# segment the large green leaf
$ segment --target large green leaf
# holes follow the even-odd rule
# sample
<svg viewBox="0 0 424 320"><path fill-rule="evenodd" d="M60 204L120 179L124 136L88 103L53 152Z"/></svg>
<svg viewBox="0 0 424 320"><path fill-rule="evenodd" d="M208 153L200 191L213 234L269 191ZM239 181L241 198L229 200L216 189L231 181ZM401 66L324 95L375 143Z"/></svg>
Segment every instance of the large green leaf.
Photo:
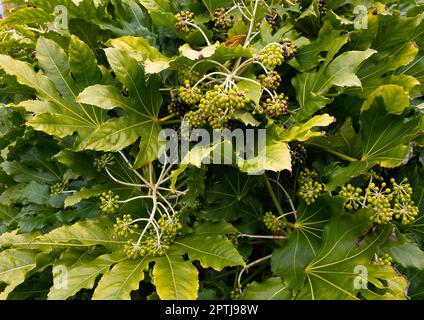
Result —
<svg viewBox="0 0 424 320"><path fill-rule="evenodd" d="M301 120L313 114L324 107L333 100L325 96L333 86L342 88L349 87L361 87L361 83L359 79L355 74L360 65L368 58L377 51L370 49L364 51L349 51L341 54L333 60L331 60L337 51L328 52L326 59L322 65L316 70L299 74L293 78L292 83L296 91L296 98L301 108L296 115L297 119ZM336 47L335 50L341 49Z"/></svg>
<svg viewBox="0 0 424 320"><path fill-rule="evenodd" d="M247 300L292 300L292 293L286 286L283 279L276 277L271 277L261 283L253 282L247 285L243 293L242 299Z"/></svg>
<svg viewBox="0 0 424 320"><path fill-rule="evenodd" d="M191 261L199 260L201 265L206 268L210 267L220 272L224 268L230 266L237 266L239 265L244 266L245 264L242 258L231 242L227 239L219 235L212 236L198 235L194 234L194 235L181 238L176 240L170 249L170 254L182 254L180 255L188 254Z"/></svg>
<svg viewBox="0 0 424 320"><path fill-rule="evenodd" d="M184 261L181 256L173 256L165 254L165 256L155 260L155 265L153 269L153 282L159 296L162 300L195 300L197 297L197 293L199 288L198 271L192 264L190 261Z"/></svg>
<svg viewBox="0 0 424 320"><path fill-rule="evenodd" d="M52 287L49 292L48 297L49 300L64 300L72 296L82 289L92 289L98 276L107 272L112 265L126 259L112 254L105 254L91 261L80 263L66 271L67 274L57 273L56 277L60 278L65 277L66 281L63 286L57 285ZM62 283L58 281L59 284Z"/></svg>
<svg viewBox="0 0 424 320"><path fill-rule="evenodd" d="M140 282L144 279L144 272L148 267L149 259L144 257L138 260L125 260L118 263L110 270L103 275L96 288L93 294L93 300L129 300L131 299L130 295L131 291L137 290Z"/></svg>
<svg viewBox="0 0 424 320"><path fill-rule="evenodd" d="M298 216L295 223L295 228L284 245L274 250L271 262L271 267L274 274L284 277L287 287L296 290L301 289L304 285L306 277L304 269L312 260L316 255L319 248L322 242L322 234L324 227L331 217L342 212L343 203L341 199L332 199L329 197L319 199L315 204L308 206L303 202L298 210Z"/></svg>
<svg viewBox="0 0 424 320"><path fill-rule="evenodd" d="M9 249L0 253L0 282L5 283L6 287L0 292L0 300L5 300L12 291L20 284L25 281L27 273L36 268L35 253L32 251Z"/></svg>
<svg viewBox="0 0 424 320"><path fill-rule="evenodd" d="M156 159L161 145L159 141L159 133L161 129L158 123L158 115L162 102L162 98L158 89L159 85L157 77L151 76L146 84L145 75L143 69L136 60L132 58L125 52L119 49L114 48L110 48L105 50L110 64L117 77L124 86L128 89L130 97L125 97L116 88L109 86L98 85L87 88L79 95L78 100L88 104L92 104L104 109L111 109L115 107L121 108L128 114L122 117L113 118L106 122L94 132L92 136L87 140L83 146L84 148L108 151L118 151L135 142L141 136L140 149L135 164L136 169Z"/></svg>
<svg viewBox="0 0 424 320"><path fill-rule="evenodd" d="M367 234L372 226L368 210L361 210L354 214L346 214L333 218L325 228L323 234L322 245L314 259L305 267L304 271L307 279L307 283L297 296L298 299L358 299L358 293L367 296L371 296L375 299L405 299L406 279L399 275L393 267L372 265L371 262L380 245L385 242L391 231L387 226ZM366 275L357 270L358 266L367 271L367 279L362 278L382 290L374 293L369 285L365 288L361 286L354 287L358 278Z"/></svg>
<svg viewBox="0 0 424 320"><path fill-rule="evenodd" d="M338 168L331 173L330 181L327 185L328 190L332 190L336 187L363 173L374 165L379 164L383 167L393 167L400 166L408 156L411 141L423 132L424 124L420 114L408 116L409 99L403 88L395 85L385 85L376 90L364 103L360 117L360 131L358 136L353 130L348 123L343 126L337 135L330 137L321 137L312 139L307 143L322 148L350 162L348 166ZM362 147L358 155L358 143ZM346 140L343 144L341 139Z"/></svg>

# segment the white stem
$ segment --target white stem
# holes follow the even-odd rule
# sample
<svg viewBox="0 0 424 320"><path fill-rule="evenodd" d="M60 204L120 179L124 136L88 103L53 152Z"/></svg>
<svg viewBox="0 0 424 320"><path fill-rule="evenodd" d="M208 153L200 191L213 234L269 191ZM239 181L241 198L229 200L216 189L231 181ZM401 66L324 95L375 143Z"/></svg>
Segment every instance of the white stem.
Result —
<svg viewBox="0 0 424 320"><path fill-rule="evenodd" d="M267 73L270 71L260 62L260 61L254 60L254 62L252 63L260 65L264 70L266 74Z"/></svg>
<svg viewBox="0 0 424 320"><path fill-rule="evenodd" d="M252 238L265 239L287 239L287 236L282 236L264 235L255 235L245 234L241 234L237 236L240 237Z"/></svg>
<svg viewBox="0 0 424 320"><path fill-rule="evenodd" d="M160 202L158 202L158 206L159 204L164 211L165 211L166 215L170 218L171 217L169 213L168 212L167 208Z"/></svg>
<svg viewBox="0 0 424 320"><path fill-rule="evenodd" d="M244 272L249 268L253 266L269 259L272 257L272 254L270 254L266 256L256 260L249 264L244 268L243 268L239 274L238 279L237 281L239 286L241 287L241 279Z"/></svg>
<svg viewBox="0 0 424 320"><path fill-rule="evenodd" d="M205 40L208 46L211 45L211 44L208 38L202 29L197 25L187 21L186 20L185 24L189 25L195 28L201 33Z"/></svg>
<svg viewBox="0 0 424 320"><path fill-rule="evenodd" d="M166 203L171 210L173 215L174 213L175 215L175 212L172 205L167 200L161 193L157 193L162 200Z"/></svg>
<svg viewBox="0 0 424 320"><path fill-rule="evenodd" d="M138 196L131 198L130 198L126 200L118 201L118 203L127 203L135 200L142 199L152 199L152 196L146 195L144 196Z"/></svg>
<svg viewBox="0 0 424 320"><path fill-rule="evenodd" d="M111 179L115 182L122 185L134 187L140 188L143 187L149 187L148 185L136 184L125 182L120 180L116 178L112 175L107 167L106 166L105 170Z"/></svg>
<svg viewBox="0 0 424 320"><path fill-rule="evenodd" d="M259 1L260 0L255 0L255 2L253 12L251 15L250 23L249 28L244 45L245 49L248 46L249 42L249 38L253 30L254 24L255 26L255 21L256 13Z"/></svg>
<svg viewBox="0 0 424 320"><path fill-rule="evenodd" d="M192 69L194 68L198 65L205 62L209 62L217 65L224 69L226 72L230 73L230 71L227 67L220 63L214 60L206 59L204 60L202 60L197 62L192 66L190 70L194 70Z"/></svg>
<svg viewBox="0 0 424 320"><path fill-rule="evenodd" d="M296 213L296 209L292 200L289 194L285 188L276 180L272 179L269 179L278 185L283 192L287 198L293 213L294 213L296 220L297 218Z"/></svg>
<svg viewBox="0 0 424 320"><path fill-rule="evenodd" d="M119 153L126 163L129 168L147 185L149 185L149 184L145 178L136 170L133 168L133 164L126 158L125 154L121 151L119 151Z"/></svg>
<svg viewBox="0 0 424 320"><path fill-rule="evenodd" d="M197 87L200 83L208 78L213 75L222 75L226 77L228 76L228 74L221 72L214 72L210 73L201 78L192 88L193 89Z"/></svg>

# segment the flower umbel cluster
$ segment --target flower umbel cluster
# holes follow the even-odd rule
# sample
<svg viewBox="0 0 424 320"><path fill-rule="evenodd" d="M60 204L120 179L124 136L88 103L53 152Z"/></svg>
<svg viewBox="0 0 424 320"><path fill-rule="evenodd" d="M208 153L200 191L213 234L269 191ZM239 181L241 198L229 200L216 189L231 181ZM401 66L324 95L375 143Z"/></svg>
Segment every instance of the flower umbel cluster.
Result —
<svg viewBox="0 0 424 320"><path fill-rule="evenodd" d="M306 168L300 172L298 181L299 185L299 189L298 194L308 205L314 203L319 196L321 195L324 190L324 185L315 180L317 173Z"/></svg>
<svg viewBox="0 0 424 320"><path fill-rule="evenodd" d="M389 180L393 188L389 188L387 183L380 177L376 177L375 175L371 175L370 182L364 191L361 187L354 187L349 184L341 188L339 195L346 199L345 206L346 210L356 210L360 208L365 208L372 209L371 220L378 224L385 224L395 219L400 220L403 224L407 224L413 222L420 211L412 199L412 195L413 191L409 183L407 178L404 178L401 183L397 183L393 178ZM372 180L383 181L378 184Z"/></svg>
<svg viewBox="0 0 424 320"><path fill-rule="evenodd" d="M113 154L104 154L99 158L95 158L93 165L96 169L99 173L100 172L108 166L112 165L115 163Z"/></svg>
<svg viewBox="0 0 424 320"><path fill-rule="evenodd" d="M109 190L106 194L104 191L100 197L100 209L105 213L115 213L116 211L119 207L119 195L114 195L114 193L113 192Z"/></svg>
<svg viewBox="0 0 424 320"><path fill-rule="evenodd" d="M272 212L266 212L263 218L263 221L267 229L274 233L278 233L284 231L285 225L283 221L278 219Z"/></svg>

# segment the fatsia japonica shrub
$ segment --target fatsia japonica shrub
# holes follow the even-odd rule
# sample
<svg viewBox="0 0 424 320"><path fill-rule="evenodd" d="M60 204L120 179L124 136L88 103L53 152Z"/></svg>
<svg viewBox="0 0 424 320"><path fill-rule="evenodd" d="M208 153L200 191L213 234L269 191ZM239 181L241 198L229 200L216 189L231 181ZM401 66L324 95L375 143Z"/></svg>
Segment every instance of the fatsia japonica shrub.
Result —
<svg viewBox="0 0 424 320"><path fill-rule="evenodd" d="M423 6L412 1L367 1L358 8L353 1L226 0L178 1L95 0L69 1L13 0L16 5L0 23L0 145L0 299L421 299L424 280L423 223L423 75L424 17ZM177 142L182 142L193 129L209 133L260 131L266 136L263 145L255 134L244 148L255 148L255 157L244 158L233 140L224 135L219 140L200 145L191 141L177 163L164 156L163 129L174 132ZM209 156L225 147L230 150L230 163L208 163Z"/></svg>

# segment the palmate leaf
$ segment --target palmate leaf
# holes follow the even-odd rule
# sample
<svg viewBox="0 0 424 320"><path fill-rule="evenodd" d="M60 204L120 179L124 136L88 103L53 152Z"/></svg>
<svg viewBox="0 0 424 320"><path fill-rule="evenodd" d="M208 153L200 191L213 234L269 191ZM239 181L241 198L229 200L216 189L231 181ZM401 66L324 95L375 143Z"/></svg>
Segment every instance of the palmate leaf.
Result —
<svg viewBox="0 0 424 320"><path fill-rule="evenodd" d="M137 260L125 260L118 263L111 269L104 274L100 280L93 294L93 300L129 300L131 299L130 295L131 291L137 290L140 282L144 279L144 271L148 269L148 265L151 260L144 257Z"/></svg>
<svg viewBox="0 0 424 320"><path fill-rule="evenodd" d="M2 239L0 237L0 245L11 246L18 248L47 250L54 247L61 248L69 248L74 247L79 248L84 247L88 247L96 245L101 245L110 250L116 250L121 248L127 241L121 240L113 239L113 223L109 217L102 217L95 220L81 221L69 226L64 226L57 228L46 234L37 236L38 235L28 234L24 236L14 233L4 234Z"/></svg>
<svg viewBox="0 0 424 320"><path fill-rule="evenodd" d="M321 148L350 161L349 165L345 167L339 167L331 173L327 189L332 190L364 172L377 164L388 168L400 166L408 155L410 142L423 133L424 127L423 119L418 115L407 116L406 108L409 107L409 99L403 88L395 85L385 85L376 90L364 103L360 117L360 131L357 135L348 123L344 125L339 133L332 137L321 137L310 140L308 144ZM338 143L332 143L350 137L350 141L346 140L346 144ZM362 145L359 156L357 152L358 144ZM351 154L344 154L348 150Z"/></svg>
<svg viewBox="0 0 424 320"><path fill-rule="evenodd" d="M293 296L292 292L287 287L284 282L284 280L278 277L271 277L261 283L253 282L247 285L243 293L242 299L245 300L291 300Z"/></svg>
<svg viewBox="0 0 424 320"><path fill-rule="evenodd" d="M324 227L331 217L336 215L343 211L343 199L337 198L323 197L313 204L309 206L304 203L302 203L298 210L298 216L295 224L295 228L284 245L274 250L271 262L271 268L274 274L284 277L287 287L294 290L299 290L304 286L306 278L304 269L316 255L322 243L322 234Z"/></svg>
<svg viewBox="0 0 424 320"><path fill-rule="evenodd" d="M73 267L67 270L67 274L57 273L56 277L59 278L58 283L59 285L62 278L67 279L63 286L58 285L51 288L48 295L48 300L64 300L75 294L83 288L90 289L94 286L96 278L100 275L108 271L112 265L126 259L120 255L105 254L91 261L80 263Z"/></svg>
<svg viewBox="0 0 424 320"><path fill-rule="evenodd" d="M407 71L408 69L403 68L396 72L400 67L405 66L411 63L417 55L418 49L415 42L423 32L424 25L421 16L411 17L400 17L382 14L374 15L370 13L367 17L368 23L368 29L360 29L352 34L352 40L351 44L363 48L371 48L379 51L363 64L357 74L363 85L362 89L355 88L347 89L346 92L366 98L369 94L383 84L397 84L403 86L409 90L418 84L416 79L396 76L391 76L395 72L400 75L411 73L398 72L401 70ZM421 67L417 64L418 71Z"/></svg>
<svg viewBox="0 0 424 320"><path fill-rule="evenodd" d="M325 96L333 86L342 88L347 87L361 87L361 83L359 79L354 73L365 60L377 51L370 49L363 51L349 51L341 54L332 61L334 54L341 48L336 46L333 52L329 51L326 59L320 67L316 70L305 73L301 73L294 77L292 81L293 86L296 90L296 98L301 108L296 115L297 120L302 120L313 114L327 105L333 100Z"/></svg>
<svg viewBox="0 0 424 320"><path fill-rule="evenodd" d="M358 299L358 293L368 297L373 296L374 299L405 299L404 292L408 285L406 279L397 273L393 267L372 265L371 261L381 244L385 242L391 231L389 227L383 227L367 234L372 226L368 210L364 209L354 214L345 214L333 218L324 230L322 244L314 259L305 267L304 271L308 282L295 298L300 299ZM366 280L383 291L379 293L373 292L369 284L366 289L354 286L357 278L366 276L355 269L360 265L367 270L366 278L360 278Z"/></svg>
<svg viewBox="0 0 424 320"><path fill-rule="evenodd" d="M116 39L109 40L108 44L115 48L120 49L124 51L130 56L136 60L144 63L144 69L147 74L151 74L158 73L169 68L170 64L169 65L170 59L164 55L157 49L150 44L147 40L141 37L124 36Z"/></svg>
<svg viewBox="0 0 424 320"><path fill-rule="evenodd" d="M157 158L160 147L159 136L161 128L158 122L158 115L162 102L162 98L159 92L159 86L158 79L152 75L146 83L143 69L136 60L132 58L124 51L114 48L110 48L105 50L109 62L118 79L128 90L130 97L124 97L115 87L102 85L98 85L87 88L79 95L78 100L83 103L92 104L104 109L111 109L117 107L121 108L128 114L118 118L113 118L102 125L93 134L81 147L83 148L107 151L118 151L132 144L141 136L139 155L136 158L134 166L138 168Z"/></svg>
<svg viewBox="0 0 424 320"><path fill-rule="evenodd" d="M212 236L198 235L196 233L193 235L184 237L175 241L169 251L169 254L174 255L180 254L181 255L188 254L191 261L198 260L204 268L210 267L220 272L224 268L230 266L237 266L239 265L244 266L245 264L242 258L231 242L219 235Z"/></svg>
<svg viewBox="0 0 424 320"><path fill-rule="evenodd" d="M43 68L44 74L36 73L31 65L0 54L0 68L4 69L8 74L16 76L19 83L33 88L42 102L27 101L19 105L24 108L28 108L28 111L36 113L36 117L28 121L28 125L36 129L61 138L76 132L83 138L87 137L91 133L103 122L106 113L100 109L78 103L75 98L79 90L77 85L71 76L71 66L65 53L61 47L53 41L42 37L37 41L37 58L41 67ZM71 60L74 65L78 59ZM75 50L71 50L71 54L76 53ZM71 44L77 42L75 38Z"/></svg>
<svg viewBox="0 0 424 320"><path fill-rule="evenodd" d="M0 282L5 283L6 287L0 292L0 300L5 300L12 291L20 284L25 281L27 273L34 269L36 266L35 255L34 251L9 249L0 253Z"/></svg>
<svg viewBox="0 0 424 320"><path fill-rule="evenodd" d="M190 261L184 261L182 257L165 254L164 256L155 260L155 265L153 269L153 283L157 290L159 297L163 300L193 300L197 298L197 294L199 287L198 271L197 270Z"/></svg>

